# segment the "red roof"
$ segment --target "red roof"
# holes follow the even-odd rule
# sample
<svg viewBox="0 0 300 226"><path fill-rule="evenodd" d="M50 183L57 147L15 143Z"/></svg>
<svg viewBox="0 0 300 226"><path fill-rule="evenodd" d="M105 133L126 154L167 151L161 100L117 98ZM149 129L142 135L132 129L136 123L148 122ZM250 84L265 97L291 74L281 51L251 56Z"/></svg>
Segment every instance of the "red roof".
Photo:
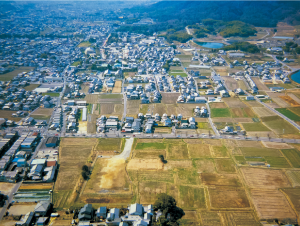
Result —
<svg viewBox="0 0 300 226"><path fill-rule="evenodd" d="M56 166L56 160L49 160L51 161L47 161L47 167Z"/></svg>

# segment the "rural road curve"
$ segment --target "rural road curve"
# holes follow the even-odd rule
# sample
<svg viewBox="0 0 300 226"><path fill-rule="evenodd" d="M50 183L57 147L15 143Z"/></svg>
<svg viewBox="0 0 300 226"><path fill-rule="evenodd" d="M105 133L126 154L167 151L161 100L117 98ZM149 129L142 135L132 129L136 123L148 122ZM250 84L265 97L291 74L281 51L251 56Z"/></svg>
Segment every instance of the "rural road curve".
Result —
<svg viewBox="0 0 300 226"><path fill-rule="evenodd" d="M123 158L125 160L130 156L131 150L133 144L134 138L128 138L130 139L126 139L126 140L125 146L123 151L120 155L116 155L115 157L112 158Z"/></svg>

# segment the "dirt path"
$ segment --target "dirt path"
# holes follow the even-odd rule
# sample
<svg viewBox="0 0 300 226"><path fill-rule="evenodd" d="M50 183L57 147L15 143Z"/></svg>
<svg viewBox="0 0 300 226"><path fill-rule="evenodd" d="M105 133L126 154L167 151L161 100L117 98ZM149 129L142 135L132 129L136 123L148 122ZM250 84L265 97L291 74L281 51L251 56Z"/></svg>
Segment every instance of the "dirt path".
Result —
<svg viewBox="0 0 300 226"><path fill-rule="evenodd" d="M125 147L124 148L123 152L119 155L114 156L113 158L121 158L125 160L130 156L132 146L134 139L135 138L128 138L130 139L126 139Z"/></svg>

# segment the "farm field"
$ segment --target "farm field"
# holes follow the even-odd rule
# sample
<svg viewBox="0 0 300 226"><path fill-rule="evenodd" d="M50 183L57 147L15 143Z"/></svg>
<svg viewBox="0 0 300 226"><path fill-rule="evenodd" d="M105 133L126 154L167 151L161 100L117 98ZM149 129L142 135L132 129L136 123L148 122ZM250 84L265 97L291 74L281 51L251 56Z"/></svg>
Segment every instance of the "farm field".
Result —
<svg viewBox="0 0 300 226"><path fill-rule="evenodd" d="M47 122L50 118L52 114L53 110L53 108L43 108L41 107L39 108L32 113L31 116L32 117L37 120L47 120Z"/></svg>
<svg viewBox="0 0 300 226"><path fill-rule="evenodd" d="M290 205L284 194L277 190L262 190L252 189L251 192L251 196L254 203L254 205L260 219L289 219L293 221L291 222L297 222L297 217Z"/></svg>
<svg viewBox="0 0 300 226"><path fill-rule="evenodd" d="M254 123L242 123L242 125L246 131L270 131L270 129L269 129L264 125L260 122L256 122Z"/></svg>
<svg viewBox="0 0 300 226"><path fill-rule="evenodd" d="M290 198L288 199L292 201L291 202L294 208L297 212L298 216L300 212L300 188L283 188L282 191Z"/></svg>
<svg viewBox="0 0 300 226"><path fill-rule="evenodd" d="M80 176L82 166L87 162L88 158L92 153L92 148L97 144L97 139L91 138L63 138L60 143L59 153L60 163L59 173L58 174L54 189L54 206L62 208L66 206L70 202L69 197L71 196L73 189L75 189L81 179L81 174Z"/></svg>
<svg viewBox="0 0 300 226"><path fill-rule="evenodd" d="M12 114L18 112L16 111L4 110L0 110L0 114L1 118L5 118L9 120L14 120L12 121L18 122L23 118L19 117L12 117Z"/></svg>
<svg viewBox="0 0 300 226"><path fill-rule="evenodd" d="M300 152L298 150L294 149L285 149L281 150L282 152L286 157L295 169L296 168L300 168Z"/></svg>
<svg viewBox="0 0 300 226"><path fill-rule="evenodd" d="M293 188L294 187L300 187L300 171L293 170L289 170L285 172L287 173L286 174L291 182Z"/></svg>
<svg viewBox="0 0 300 226"><path fill-rule="evenodd" d="M11 80L20 73L25 72L29 72L35 68L29 67L19 67L19 68L17 67L16 69L10 72L3 74L0 75L0 81L9 81Z"/></svg>
<svg viewBox="0 0 300 226"><path fill-rule="evenodd" d="M231 117L231 114L229 109L227 108L212 108L211 111L211 117Z"/></svg>
<svg viewBox="0 0 300 226"><path fill-rule="evenodd" d="M267 125L267 126L278 134L280 135L295 134L295 135L298 134L298 130L293 126L289 123L280 117L278 116L268 116L270 117L265 117L261 118L263 123Z"/></svg>
<svg viewBox="0 0 300 226"><path fill-rule="evenodd" d="M122 89L122 81L119 81L119 80L115 82L115 86L113 88L112 93L121 93Z"/></svg>
<svg viewBox="0 0 300 226"><path fill-rule="evenodd" d="M272 111L265 107L252 107L253 110L255 114L259 116L260 117L272 116L276 116L276 113L272 112Z"/></svg>
<svg viewBox="0 0 300 226"><path fill-rule="evenodd" d="M34 89L39 87L41 85L39 84L31 84L29 85L24 87L24 88L26 91L30 91L34 90Z"/></svg>
<svg viewBox="0 0 300 226"><path fill-rule="evenodd" d="M300 116L294 113L288 109L286 108L276 108L278 109L274 109L276 110L290 119L294 121L300 121Z"/></svg>
<svg viewBox="0 0 300 226"><path fill-rule="evenodd" d="M250 109L252 108L231 108L230 111L231 109L231 113L233 118L240 117L249 117L251 118L256 117L256 116L252 110Z"/></svg>

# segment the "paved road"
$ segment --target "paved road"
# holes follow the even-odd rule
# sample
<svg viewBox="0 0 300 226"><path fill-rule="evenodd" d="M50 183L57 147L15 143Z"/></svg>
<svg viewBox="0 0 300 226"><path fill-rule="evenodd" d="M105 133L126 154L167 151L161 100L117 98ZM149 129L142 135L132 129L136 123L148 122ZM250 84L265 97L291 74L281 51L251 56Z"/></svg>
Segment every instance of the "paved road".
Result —
<svg viewBox="0 0 300 226"><path fill-rule="evenodd" d="M209 116L209 122L215 134L218 136L220 135L211 118L211 112L210 107L208 103L206 103L207 108Z"/></svg>
<svg viewBox="0 0 300 226"><path fill-rule="evenodd" d="M123 152L119 155L114 156L114 158L123 158L125 161L130 155L131 151L134 139L135 138L128 138L130 139L126 139L125 147L124 148Z"/></svg>
<svg viewBox="0 0 300 226"><path fill-rule="evenodd" d="M9 204L10 203L12 202L14 193L16 193L21 185L22 182L17 182L19 183L16 183L14 187L10 192L8 195L8 199L5 204L1 209L0 214L0 222L1 220L5 214L7 210L7 208Z"/></svg>

